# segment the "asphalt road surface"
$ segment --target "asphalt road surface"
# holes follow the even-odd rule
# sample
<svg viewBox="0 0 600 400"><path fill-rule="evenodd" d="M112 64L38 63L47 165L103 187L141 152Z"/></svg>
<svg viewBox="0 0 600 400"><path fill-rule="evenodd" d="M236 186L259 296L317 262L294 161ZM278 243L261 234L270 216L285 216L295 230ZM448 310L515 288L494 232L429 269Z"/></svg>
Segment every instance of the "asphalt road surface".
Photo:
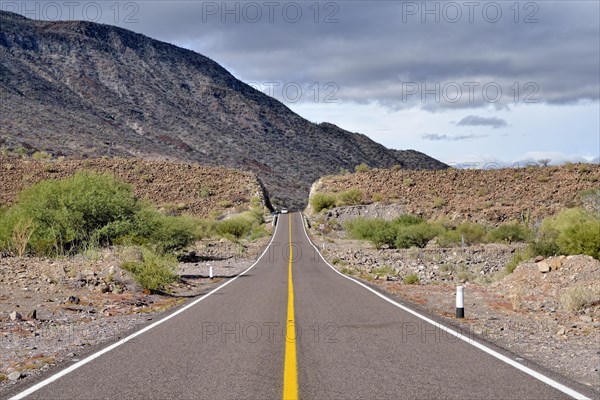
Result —
<svg viewBox="0 0 600 400"><path fill-rule="evenodd" d="M145 331L103 350L59 373L42 378L21 395L34 399L275 399L298 397L304 399L553 399L576 397L582 392L568 392L575 385L559 378L566 386L560 390L534 377L406 311L332 270L320 257L305 235L300 214L281 215L274 237L263 255L250 270L204 298L197 300L166 320L147 327Z"/></svg>

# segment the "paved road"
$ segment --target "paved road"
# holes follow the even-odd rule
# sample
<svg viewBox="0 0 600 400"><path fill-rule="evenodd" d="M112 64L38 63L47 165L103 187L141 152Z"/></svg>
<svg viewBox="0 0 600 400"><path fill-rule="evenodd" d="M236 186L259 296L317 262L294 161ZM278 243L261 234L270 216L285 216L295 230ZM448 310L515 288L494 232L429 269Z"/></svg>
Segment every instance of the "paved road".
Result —
<svg viewBox="0 0 600 400"><path fill-rule="evenodd" d="M480 399L560 399L567 395L404 311L335 272L321 260L305 235L299 213L281 217L271 245L253 268L221 289L164 322L33 392L27 398L38 399L280 399L285 394L306 399L438 399L443 398Z"/></svg>

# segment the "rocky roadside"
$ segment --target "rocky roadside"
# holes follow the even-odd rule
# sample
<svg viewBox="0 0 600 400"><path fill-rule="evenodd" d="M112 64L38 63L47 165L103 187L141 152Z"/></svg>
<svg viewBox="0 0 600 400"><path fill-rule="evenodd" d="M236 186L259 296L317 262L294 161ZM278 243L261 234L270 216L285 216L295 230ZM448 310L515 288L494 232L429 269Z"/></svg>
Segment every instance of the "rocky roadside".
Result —
<svg viewBox="0 0 600 400"><path fill-rule="evenodd" d="M16 384L34 377L58 364L77 361L92 347L118 339L161 317L166 311L191 299L206 293L224 281L239 274L249 267L267 244L269 238L264 238L252 243L242 245L224 241L199 241L191 252L184 257L178 268L179 281L169 287L166 294L146 294L120 266L117 251L107 250L92 255L61 259L21 258L4 255L0 258L0 341L3 350L0 356L0 394ZM213 270L214 278L209 278L210 266Z"/></svg>
<svg viewBox="0 0 600 400"><path fill-rule="evenodd" d="M511 351L520 358L527 359L588 386L600 392L600 261L587 256L554 257L549 259L521 263L511 275L506 272L505 266L521 245L506 245L490 244L448 249L435 248L399 250L378 250L363 242L323 236L313 233L312 238L322 251L327 260L342 272L371 283L459 326L466 332L483 338ZM455 319L455 291L458 284L465 286L465 319Z"/></svg>

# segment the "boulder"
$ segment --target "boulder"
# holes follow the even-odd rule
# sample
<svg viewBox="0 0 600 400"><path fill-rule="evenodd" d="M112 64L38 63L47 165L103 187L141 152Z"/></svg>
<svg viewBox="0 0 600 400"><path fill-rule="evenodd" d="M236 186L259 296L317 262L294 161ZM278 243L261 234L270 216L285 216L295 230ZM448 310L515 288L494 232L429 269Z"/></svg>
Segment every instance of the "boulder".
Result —
<svg viewBox="0 0 600 400"><path fill-rule="evenodd" d="M538 271L542 273L546 273L550 272L551 268L549 264L545 261L540 261L542 262L537 263Z"/></svg>

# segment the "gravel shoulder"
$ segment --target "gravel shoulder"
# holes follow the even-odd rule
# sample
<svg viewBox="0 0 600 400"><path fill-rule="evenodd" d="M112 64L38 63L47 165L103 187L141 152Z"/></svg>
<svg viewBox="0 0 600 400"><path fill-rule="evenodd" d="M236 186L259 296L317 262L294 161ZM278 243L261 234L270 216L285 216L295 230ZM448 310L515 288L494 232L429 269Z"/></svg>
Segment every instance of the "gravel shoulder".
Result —
<svg viewBox="0 0 600 400"><path fill-rule="evenodd" d="M342 272L363 280L418 306L480 337L510 351L518 356L536 363L600 392L600 285L600 262L588 256L558 257L521 263L512 274L507 274L503 268L520 245L480 245L463 248L437 249L377 250L365 242L322 236L313 232L313 239L329 262ZM455 319L455 293L457 284L465 286L465 319ZM410 275L420 277L417 284L408 284L403 280ZM579 304L580 308L575 312L572 307ZM550 271L541 272L549 265Z"/></svg>

